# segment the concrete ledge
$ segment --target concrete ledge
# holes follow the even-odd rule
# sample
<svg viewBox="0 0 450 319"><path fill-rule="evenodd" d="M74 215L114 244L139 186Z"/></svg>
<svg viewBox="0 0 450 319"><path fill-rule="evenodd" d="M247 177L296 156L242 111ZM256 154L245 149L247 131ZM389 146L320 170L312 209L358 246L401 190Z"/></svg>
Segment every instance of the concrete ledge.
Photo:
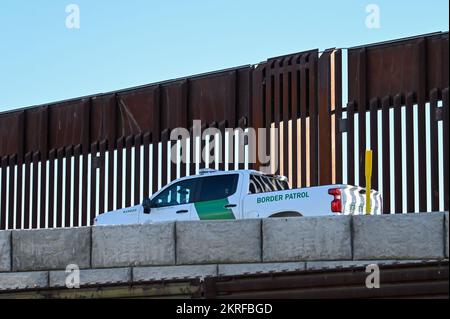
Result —
<svg viewBox="0 0 450 319"><path fill-rule="evenodd" d="M390 259L443 259L445 250L444 245L444 213L422 213L420 214L405 214L391 215L369 216L353 216L354 239L353 243L355 260Z"/></svg>
<svg viewBox="0 0 450 319"><path fill-rule="evenodd" d="M0 272L2 272L11 271L11 231L0 231Z"/></svg>
<svg viewBox="0 0 450 319"><path fill-rule="evenodd" d="M48 272L10 272L8 273L0 273L0 291L15 290L35 289L48 287Z"/></svg>
<svg viewBox="0 0 450 319"><path fill-rule="evenodd" d="M92 269L80 270L80 287L86 286L99 285L103 285L123 283L127 283L131 282L131 268L112 268L110 269ZM66 287L66 279L69 274L64 271L50 271L49 277L50 287Z"/></svg>
<svg viewBox="0 0 450 319"><path fill-rule="evenodd" d="M13 262L13 271L28 271L65 269L70 264L76 264L80 268L90 268L90 262L91 229L87 227L79 228L27 230L12 231Z"/></svg>
<svg viewBox="0 0 450 319"><path fill-rule="evenodd" d="M166 280L180 279L189 278L199 278L212 277L217 276L217 265L191 265L187 266L177 266L155 267L137 267L133 268L133 282L153 281Z"/></svg>
<svg viewBox="0 0 450 319"><path fill-rule="evenodd" d="M241 264L218 264L218 276L230 276L248 274L279 272L302 270L306 269L305 268L305 263L301 262L289 262L285 263L263 263Z"/></svg>
<svg viewBox="0 0 450 319"><path fill-rule="evenodd" d="M263 220L263 262L270 262L297 261L318 260L340 260L351 259L351 232L350 228L351 216L330 216L328 217L279 218Z"/></svg>
<svg viewBox="0 0 450 319"><path fill-rule="evenodd" d="M177 248L177 264L199 264L261 262L261 220L253 219L255 220L211 221L199 221L177 222L176 226Z"/></svg>
<svg viewBox="0 0 450 319"><path fill-rule="evenodd" d="M376 264L380 266L382 265L403 264L421 263L424 260L359 260L355 261L353 260L348 261L328 261L306 262L306 270L334 269L341 268L364 267L371 264Z"/></svg>
<svg viewBox="0 0 450 319"><path fill-rule="evenodd" d="M80 288L95 287L101 291L101 287L106 286L138 284L144 282L160 282L178 280L189 280L197 278L233 276L259 274L263 273L267 274L284 272L305 271L317 271L339 269L351 269L363 267L373 263L381 267L396 264L419 264L424 265L428 263L444 262L449 260L376 260L354 261L344 260L342 261L317 261L307 262L267 263L208 265L163 266L124 268L94 269L85 269L80 271ZM26 290L37 290L49 288L61 288L70 292L65 283L67 274L63 271L40 272L10 272L0 273L0 300L3 292Z"/></svg>
<svg viewBox="0 0 450 319"><path fill-rule="evenodd" d="M114 226L101 226L93 227L92 234L92 268L104 268L155 265L171 265L175 264L175 240L174 227L175 223L165 223L138 225Z"/></svg>
<svg viewBox="0 0 450 319"><path fill-rule="evenodd" d="M445 212L445 229L446 247L446 255L445 253L446 258L449 258L449 212Z"/></svg>

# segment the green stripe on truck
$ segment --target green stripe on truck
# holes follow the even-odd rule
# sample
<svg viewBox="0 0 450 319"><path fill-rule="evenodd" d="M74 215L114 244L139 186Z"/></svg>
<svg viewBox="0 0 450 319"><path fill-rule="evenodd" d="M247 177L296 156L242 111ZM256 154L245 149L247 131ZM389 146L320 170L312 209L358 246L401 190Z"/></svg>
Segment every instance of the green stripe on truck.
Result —
<svg viewBox="0 0 450 319"><path fill-rule="evenodd" d="M200 220L215 220L232 219L236 219L231 209L224 208L229 204L228 199L221 199L217 200L202 202L198 202L194 204L196 210Z"/></svg>

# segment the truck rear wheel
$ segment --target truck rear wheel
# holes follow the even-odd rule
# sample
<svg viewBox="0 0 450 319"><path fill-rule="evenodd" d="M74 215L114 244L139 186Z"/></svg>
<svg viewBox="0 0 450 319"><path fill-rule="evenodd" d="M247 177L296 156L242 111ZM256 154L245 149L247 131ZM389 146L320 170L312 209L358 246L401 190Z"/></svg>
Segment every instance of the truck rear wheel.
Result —
<svg viewBox="0 0 450 319"><path fill-rule="evenodd" d="M268 217L270 218L274 218L291 217L302 217L302 214L301 214L297 212L291 212L287 211L289 212L282 212L274 214Z"/></svg>

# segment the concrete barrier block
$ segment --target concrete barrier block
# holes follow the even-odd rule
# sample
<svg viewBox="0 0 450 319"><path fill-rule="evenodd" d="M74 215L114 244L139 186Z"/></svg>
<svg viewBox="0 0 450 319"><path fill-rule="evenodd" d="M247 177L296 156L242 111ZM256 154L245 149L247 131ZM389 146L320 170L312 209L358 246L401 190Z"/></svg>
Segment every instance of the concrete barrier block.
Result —
<svg viewBox="0 0 450 319"><path fill-rule="evenodd" d="M66 269L69 264L76 264L80 268L90 268L90 262L91 229L87 227L82 228L50 229L28 230L18 230L12 232L13 262L13 271L27 271L50 270Z"/></svg>
<svg viewBox="0 0 450 319"><path fill-rule="evenodd" d="M444 213L421 213L419 214L402 214L370 216L353 216L353 234L354 260L394 259L440 259L444 257Z"/></svg>
<svg viewBox="0 0 450 319"><path fill-rule="evenodd" d="M320 260L340 260L351 259L351 233L350 229L351 217L347 216L329 216L325 217L282 218L266 219L263 222L263 262L270 262L295 261Z"/></svg>
<svg viewBox="0 0 450 319"><path fill-rule="evenodd" d="M118 284L127 283L131 282L131 268L111 268L109 269L88 269L80 270L79 275L80 282L79 283L81 288L85 286L99 285ZM70 274L71 276L75 273L67 273L64 271L51 271L49 276L50 287L54 288L61 287L66 287L66 279Z"/></svg>
<svg viewBox="0 0 450 319"><path fill-rule="evenodd" d="M223 221L199 221L177 222L176 226L177 246L177 264L197 264L228 263L261 262L261 220L256 220Z"/></svg>
<svg viewBox="0 0 450 319"><path fill-rule="evenodd" d="M92 232L92 268L105 268L135 266L158 265L171 265L175 264L175 243L174 222L164 223L138 225L112 226L94 226Z"/></svg>
<svg viewBox="0 0 450 319"><path fill-rule="evenodd" d="M0 291L16 290L27 289L39 289L48 287L48 272L21 272L17 273L13 272L7 273L0 273Z"/></svg>
<svg viewBox="0 0 450 319"><path fill-rule="evenodd" d="M218 276L231 276L247 274L265 273L304 270L305 268L305 262L288 262L284 263L262 263L240 264L218 264Z"/></svg>
<svg viewBox="0 0 450 319"><path fill-rule="evenodd" d="M4 272L11 271L11 231L0 231L0 272Z"/></svg>
<svg viewBox="0 0 450 319"><path fill-rule="evenodd" d="M217 276L217 265L189 265L185 266L175 266L153 267L137 267L133 268L133 282L140 282L166 280L176 279L195 278L199 278L212 277Z"/></svg>

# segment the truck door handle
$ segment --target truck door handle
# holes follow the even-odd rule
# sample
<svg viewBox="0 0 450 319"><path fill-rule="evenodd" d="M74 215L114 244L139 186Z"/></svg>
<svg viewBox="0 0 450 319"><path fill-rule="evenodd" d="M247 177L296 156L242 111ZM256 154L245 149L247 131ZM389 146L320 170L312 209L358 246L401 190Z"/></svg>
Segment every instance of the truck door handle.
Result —
<svg viewBox="0 0 450 319"><path fill-rule="evenodd" d="M235 204L228 204L223 207L228 209L229 208L234 208L238 206Z"/></svg>
<svg viewBox="0 0 450 319"><path fill-rule="evenodd" d="M180 210L175 213L179 214L188 213L188 210Z"/></svg>

